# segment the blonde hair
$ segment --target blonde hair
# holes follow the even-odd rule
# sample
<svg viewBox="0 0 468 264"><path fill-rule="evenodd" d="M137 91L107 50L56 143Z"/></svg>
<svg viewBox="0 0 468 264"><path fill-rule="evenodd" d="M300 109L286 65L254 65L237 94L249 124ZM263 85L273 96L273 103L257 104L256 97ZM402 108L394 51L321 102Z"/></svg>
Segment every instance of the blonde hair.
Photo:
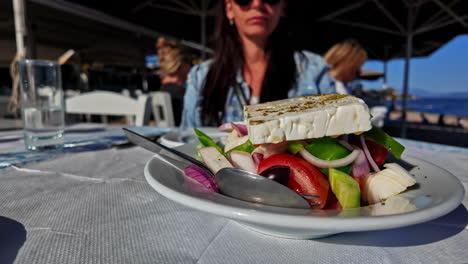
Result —
<svg viewBox="0 0 468 264"><path fill-rule="evenodd" d="M159 72L164 75L171 74L175 73L179 68L183 62L184 58L184 53L183 49L174 42L167 40L164 38L159 38L156 46L158 50L158 60L160 67Z"/></svg>
<svg viewBox="0 0 468 264"><path fill-rule="evenodd" d="M324 59L331 68L329 72L331 76L335 78L343 74L343 72L350 72L358 73L361 67L366 61L368 58L367 52L364 49L360 44L353 40L346 40L336 44L330 48L324 56Z"/></svg>

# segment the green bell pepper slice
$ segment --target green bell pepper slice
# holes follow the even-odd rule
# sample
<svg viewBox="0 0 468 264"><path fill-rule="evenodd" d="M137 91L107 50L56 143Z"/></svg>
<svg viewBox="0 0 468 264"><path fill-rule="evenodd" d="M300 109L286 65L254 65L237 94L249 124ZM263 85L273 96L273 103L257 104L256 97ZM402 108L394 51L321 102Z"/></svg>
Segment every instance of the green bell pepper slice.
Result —
<svg viewBox="0 0 468 264"><path fill-rule="evenodd" d="M289 152L293 155L295 155L301 151L307 144L305 141L290 141L292 142L288 142L288 147L287 145L288 152Z"/></svg>
<svg viewBox="0 0 468 264"><path fill-rule="evenodd" d="M394 139L380 128L373 126L372 129L364 133L364 136L375 141L384 147L393 154L396 158L400 159L402 154L405 149L405 147Z"/></svg>
<svg viewBox="0 0 468 264"><path fill-rule="evenodd" d="M250 142L252 141L248 140L246 142L242 144L231 149L225 153L226 155L233 151L241 151L251 153L255 148L255 146Z"/></svg>
<svg viewBox="0 0 468 264"><path fill-rule="evenodd" d="M318 158L325 160L335 160L343 158L349 155L351 152L340 144L336 139L328 137L324 137L314 141L310 144L305 147L308 152ZM349 165L341 167L335 168L336 169L348 174L349 174L353 164L349 164ZM324 174L328 175L328 169L318 168Z"/></svg>
<svg viewBox="0 0 468 264"><path fill-rule="evenodd" d="M196 128L194 128L194 131L195 133L198 137L198 139L203 146L208 147L215 147L220 153L224 155L224 152L222 148L216 144L216 142L210 137L201 131Z"/></svg>

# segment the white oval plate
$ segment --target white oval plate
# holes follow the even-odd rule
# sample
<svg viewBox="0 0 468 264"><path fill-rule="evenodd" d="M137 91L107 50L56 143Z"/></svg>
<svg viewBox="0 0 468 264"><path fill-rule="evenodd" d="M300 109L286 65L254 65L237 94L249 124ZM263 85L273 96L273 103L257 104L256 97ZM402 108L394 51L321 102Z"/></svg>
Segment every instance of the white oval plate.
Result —
<svg viewBox="0 0 468 264"><path fill-rule="evenodd" d="M310 210L283 208L268 206L246 202L228 197L211 191L183 175L183 163L173 165L161 160L156 156L147 162L144 172L146 180L157 192L174 201L195 209L232 219L250 228L265 234L286 238L305 239L316 238L343 232L364 231L387 229L401 227L429 221L444 215L455 209L461 202L464 196L464 188L458 179L447 171L430 163L411 157L411 153L404 155L403 160L415 166L410 172L414 175L417 181L417 187L397 196L393 199L384 203L355 209L341 211L331 210ZM190 155L194 155L196 143L192 143L177 148Z"/></svg>

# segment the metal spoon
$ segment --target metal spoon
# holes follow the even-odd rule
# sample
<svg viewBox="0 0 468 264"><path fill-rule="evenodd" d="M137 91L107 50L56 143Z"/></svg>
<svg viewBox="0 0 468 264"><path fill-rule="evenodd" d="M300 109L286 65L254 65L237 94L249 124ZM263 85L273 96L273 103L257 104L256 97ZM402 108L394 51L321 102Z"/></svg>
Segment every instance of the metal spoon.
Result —
<svg viewBox="0 0 468 264"><path fill-rule="evenodd" d="M310 208L309 203L300 195L283 185L275 181L266 178L260 175L243 170L234 168L223 168L216 173L215 178L221 192L226 195L241 200L268 205L291 208L297 208L306 209Z"/></svg>
<svg viewBox="0 0 468 264"><path fill-rule="evenodd" d="M220 170L214 175L206 165L191 157L183 153L165 146L159 143L128 129L122 128L130 141L137 145L155 153L168 156L163 150L167 151L190 163L200 167L210 175L215 178L221 193L240 200L268 205L281 207L309 209L311 205L319 205L314 203L308 203L302 196L285 186L279 183L257 174L234 168L224 168ZM313 196L307 195L306 198L318 198L317 196Z"/></svg>

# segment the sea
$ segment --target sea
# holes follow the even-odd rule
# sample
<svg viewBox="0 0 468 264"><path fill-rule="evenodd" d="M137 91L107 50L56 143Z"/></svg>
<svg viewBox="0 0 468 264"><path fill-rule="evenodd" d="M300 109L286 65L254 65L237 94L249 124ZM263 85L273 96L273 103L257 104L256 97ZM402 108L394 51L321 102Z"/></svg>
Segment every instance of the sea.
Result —
<svg viewBox="0 0 468 264"><path fill-rule="evenodd" d="M448 115L452 115L462 117L468 117L468 98L434 98L421 98L409 100L407 106L409 110L420 112L441 114ZM397 108L401 109L402 105L402 101L397 99Z"/></svg>

